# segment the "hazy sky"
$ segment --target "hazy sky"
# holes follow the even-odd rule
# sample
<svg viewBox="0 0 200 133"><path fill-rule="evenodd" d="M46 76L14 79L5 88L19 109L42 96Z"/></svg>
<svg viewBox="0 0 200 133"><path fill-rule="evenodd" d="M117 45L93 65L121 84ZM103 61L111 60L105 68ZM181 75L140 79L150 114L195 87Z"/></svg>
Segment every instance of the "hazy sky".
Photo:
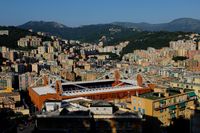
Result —
<svg viewBox="0 0 200 133"><path fill-rule="evenodd" d="M200 19L200 0L0 0L0 25L19 25L31 20L57 21L64 24L68 26L76 26L90 24L103 23L107 23L117 21L142 22L157 23L168 22L174 19L182 17L188 17L193 18Z"/></svg>

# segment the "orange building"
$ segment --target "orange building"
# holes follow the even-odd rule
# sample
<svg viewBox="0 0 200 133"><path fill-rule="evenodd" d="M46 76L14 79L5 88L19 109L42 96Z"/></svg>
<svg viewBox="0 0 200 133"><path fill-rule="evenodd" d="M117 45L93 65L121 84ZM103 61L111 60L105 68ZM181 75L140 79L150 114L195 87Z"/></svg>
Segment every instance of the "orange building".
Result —
<svg viewBox="0 0 200 133"><path fill-rule="evenodd" d="M151 91L150 87L145 87L138 86L138 83L142 86L142 81L141 76L138 81L139 82L128 80L121 80L117 79L113 80L99 80L91 81L71 82L61 83L61 81L57 80L55 84L51 85L48 85L48 83L46 79L44 81L44 86L40 87L31 87L27 90L29 90L29 97L30 95L32 101L40 111L43 107L43 103L47 100L61 100L79 97L83 97L91 99L100 100L98 99L105 100L112 100L117 99L130 98L131 96L136 94L136 92L139 94Z"/></svg>

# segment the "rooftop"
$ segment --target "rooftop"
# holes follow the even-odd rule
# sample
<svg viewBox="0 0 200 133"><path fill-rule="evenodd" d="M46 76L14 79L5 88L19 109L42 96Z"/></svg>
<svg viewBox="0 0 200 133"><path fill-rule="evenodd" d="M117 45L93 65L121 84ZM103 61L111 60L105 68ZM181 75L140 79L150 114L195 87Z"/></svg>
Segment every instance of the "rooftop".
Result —
<svg viewBox="0 0 200 133"><path fill-rule="evenodd" d="M119 85L114 87L111 85L116 81L112 80L97 80L93 81L88 81L74 82L62 83L63 93L64 91L63 95L68 96L73 96L85 94L99 93L110 92L126 90L131 90L140 88L142 88L136 85L135 81L125 80L121 80L121 83L120 83L122 86Z"/></svg>
<svg viewBox="0 0 200 133"><path fill-rule="evenodd" d="M0 93L0 97L7 97L16 96L20 96L19 92L12 92L6 93L8 92L2 92L4 93Z"/></svg>
<svg viewBox="0 0 200 133"><path fill-rule="evenodd" d="M138 114L136 113L129 112L117 109L119 108L114 105L114 104L101 100L92 101L89 99L81 98L75 98L71 100L72 99L64 100L62 101L62 105L60 109L54 111L46 112L41 112L41 114L38 114L37 117L47 117L70 118L92 118L91 114L90 107L102 107L100 106L107 107L112 107L114 112L111 114L93 114L93 117L96 118L140 118ZM83 100L85 102L90 102L88 103L92 106L86 106L82 105Z"/></svg>
<svg viewBox="0 0 200 133"><path fill-rule="evenodd" d="M98 101L93 101L91 105L91 107L113 107L113 105L112 104L102 100L96 100Z"/></svg>
<svg viewBox="0 0 200 133"><path fill-rule="evenodd" d="M147 92L149 93L144 93L140 95L139 96L139 97L153 100L158 100L159 99L166 98L168 97L163 94L165 93L159 92ZM170 96L172 96L177 95L182 93L180 91L182 90L179 88L167 88L166 93L170 94L168 95ZM188 89L184 89L184 93L189 92L194 90Z"/></svg>
<svg viewBox="0 0 200 133"><path fill-rule="evenodd" d="M40 95L44 95L49 93L50 94L56 94L56 90L53 88L49 86L41 86L43 87L38 87L32 88L36 93Z"/></svg>
<svg viewBox="0 0 200 133"><path fill-rule="evenodd" d="M159 98L159 93L155 92L147 92L149 93L145 93L138 96L142 98L152 99L150 100L155 100L159 99L164 98L164 94L163 96L161 93Z"/></svg>
<svg viewBox="0 0 200 133"><path fill-rule="evenodd" d="M115 86L113 86L111 85L116 81L108 79L110 80L100 80L88 81L72 82L68 82L62 83L62 88L63 92L62 95L65 96L77 96L86 94L103 93L109 92L124 91L138 89L143 88L139 86L138 86L135 80L121 80L119 84ZM36 87L32 88L34 91L40 95L51 94L56 94L55 85L46 85L48 86Z"/></svg>
<svg viewBox="0 0 200 133"><path fill-rule="evenodd" d="M142 88L138 86L119 86L117 87L105 87L99 88L87 89L79 90L67 91L63 93L63 95L68 96L74 96L86 94L100 93L111 92L121 91L132 90Z"/></svg>

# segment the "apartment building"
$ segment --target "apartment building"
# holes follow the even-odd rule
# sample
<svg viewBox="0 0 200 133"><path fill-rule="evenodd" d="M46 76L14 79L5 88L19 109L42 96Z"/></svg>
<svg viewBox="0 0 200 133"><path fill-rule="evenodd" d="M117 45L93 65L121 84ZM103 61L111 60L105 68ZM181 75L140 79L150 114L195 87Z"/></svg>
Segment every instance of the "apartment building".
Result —
<svg viewBox="0 0 200 133"><path fill-rule="evenodd" d="M190 89L170 88L155 88L153 92L150 92L139 95L133 96L131 97L132 109L133 110L139 112L148 116L156 117L157 118L161 121L164 126L170 125L171 121L173 118L177 118L181 116L188 118L191 116L192 112L190 109L195 107L196 95L194 91Z"/></svg>
<svg viewBox="0 0 200 133"><path fill-rule="evenodd" d="M45 104L46 111L45 109L43 113L36 115L36 127L37 131L46 132L63 131L79 132L83 133L88 132L116 133L120 132L131 132L142 133L144 128L143 123L144 123L143 119L139 115L134 113L121 110L119 110L116 106L111 103L106 102L100 100L94 101L80 97L81 98L76 98L67 100L59 101L46 101Z"/></svg>
<svg viewBox="0 0 200 133"><path fill-rule="evenodd" d="M192 77L192 81L183 82L175 81L170 82L170 86L173 87L180 87L184 89L193 89L198 98L198 102L200 102L200 98L199 100L200 94L200 77Z"/></svg>
<svg viewBox="0 0 200 133"><path fill-rule="evenodd" d="M27 89L33 82L33 77L36 76L36 73L32 73L29 72L19 75L19 90L27 90Z"/></svg>
<svg viewBox="0 0 200 133"><path fill-rule="evenodd" d="M16 60L18 56L18 55L17 51L10 51L9 55L10 53L9 57L12 62L16 61Z"/></svg>
<svg viewBox="0 0 200 133"><path fill-rule="evenodd" d="M39 47L38 48L38 54L44 54L46 51L46 47L45 46L41 46Z"/></svg>
<svg viewBox="0 0 200 133"><path fill-rule="evenodd" d="M25 47L29 46L36 47L41 45L42 39L35 36L27 36L23 38L20 38L20 40L18 40L18 46Z"/></svg>
<svg viewBox="0 0 200 133"><path fill-rule="evenodd" d="M0 73L0 88L4 89L5 88L12 88L13 76L5 73Z"/></svg>
<svg viewBox="0 0 200 133"><path fill-rule="evenodd" d="M192 40L179 40L177 41L173 41L169 42L170 46L170 48L174 49L175 50L183 49L188 50L196 50L196 42Z"/></svg>

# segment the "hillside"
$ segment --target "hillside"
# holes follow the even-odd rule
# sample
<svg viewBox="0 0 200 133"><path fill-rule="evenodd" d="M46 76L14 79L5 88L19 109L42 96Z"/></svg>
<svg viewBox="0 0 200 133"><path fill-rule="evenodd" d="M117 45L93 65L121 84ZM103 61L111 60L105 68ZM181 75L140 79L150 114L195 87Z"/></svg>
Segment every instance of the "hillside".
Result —
<svg viewBox="0 0 200 133"><path fill-rule="evenodd" d="M169 47L169 42L173 40L185 39L189 39L188 38L184 36L188 33L182 32L167 32L161 31L159 32L141 32L133 36L128 39L130 42L128 46L123 49L122 54L122 55L128 53L133 52L133 50L140 49L147 49L148 47L152 47L158 49L164 47Z"/></svg>
<svg viewBox="0 0 200 133"><path fill-rule="evenodd" d="M32 21L18 27L28 29L32 29L35 31L41 31L50 33L50 34L59 36L66 39L72 39L79 40L85 42L93 42L98 43L100 38L103 36L107 37L104 41L105 46L106 45L114 45L122 41L130 41L129 45L123 49L122 54L122 55L131 52L135 49L145 49L148 47L160 48L164 47L169 46L169 41L174 40L183 39L177 37L181 34L184 39L185 37L186 32L180 32L154 31L144 31L138 30L136 29L141 29L141 27L131 27L131 23L125 24L126 25L107 24L89 25L80 27L72 28L66 26L58 27L54 26L57 25L63 25L58 23L52 22L42 22L44 21L34 22ZM143 27L149 28L149 24L145 23L140 23L137 25L143 25ZM174 23L173 25L177 24L178 22L181 23L181 22L182 21L178 20L170 23Z"/></svg>
<svg viewBox="0 0 200 133"><path fill-rule="evenodd" d="M23 37L27 35L36 34L22 29L33 29L33 31L40 31L49 33L66 39L70 39L79 40L85 42L89 42L98 43L100 39L101 39L103 35L104 37L103 41L105 45L114 45L120 43L118 42L126 41L130 41L129 45L123 49L122 54L122 55L131 52L135 49L145 49L148 47L160 48L164 47L169 46L169 41L185 38L186 32L178 32L156 31L146 31L136 30L141 28L131 28L131 23L128 24L129 28L128 28L124 25L106 24L90 25L79 27L73 28L65 26L65 25L54 22L35 21L31 21L23 25L19 26L21 28L11 27L0 27L0 29L8 29L10 33L9 37L7 36L1 36L0 41L0 46L5 45L12 48L16 48L17 46L17 41L21 37ZM181 23L185 23L185 20L177 20L172 22L170 22L174 25L180 23L179 25L181 25ZM142 23L143 26L144 24L147 28L148 27L148 23ZM177 36L182 35L182 37L180 38ZM191 23L190 21L187 23Z"/></svg>
<svg viewBox="0 0 200 133"><path fill-rule="evenodd" d="M147 31L165 31L174 32L178 31L187 32L196 32L200 33L200 20L189 18L180 18L172 21L168 23L154 24L144 23L120 22L116 22L108 24L103 24L89 25L78 27L73 27L75 28L65 26L65 25L55 22L35 21L30 21L26 23L19 26L17 27L24 29L32 29L35 31L40 31L45 32L67 39L72 39L84 41L89 42L95 42L100 38L105 35L109 35L110 34L109 29L113 28L116 29L121 29L122 33L126 33L127 31L131 31L133 28L138 30Z"/></svg>
<svg viewBox="0 0 200 133"><path fill-rule="evenodd" d="M121 33L132 31L130 29L124 28L120 26L109 24L88 25L86 26L72 28L72 27L63 26L62 28L58 27L55 27L55 25L63 25L58 23L53 22L35 21L31 21L19 26L19 28L26 29L31 29L35 31L40 31L44 32L49 33L52 35L55 35L62 38L66 39L79 40L85 42L98 42L99 39L103 36L108 36L113 35L119 32L111 31L108 29L120 29L120 32Z"/></svg>
<svg viewBox="0 0 200 133"><path fill-rule="evenodd" d="M22 37L24 37L28 35L32 35L40 37L44 40L49 40L49 38L47 37L38 36L36 33L28 31L29 30L22 29L15 27L11 26L13 27L10 27L0 26L0 30L7 30L9 31L9 35L8 36L6 35L1 35L0 38L0 46L5 46L9 48L18 49L28 50L25 48L19 48L17 44L17 41Z"/></svg>
<svg viewBox="0 0 200 133"><path fill-rule="evenodd" d="M133 28L140 29L146 31L168 31L172 32L176 31L189 32L196 32L200 33L200 20L196 19L188 18L178 18L180 19L176 19L168 23L157 24L141 23L122 22L116 22L112 23L112 24L128 28Z"/></svg>

